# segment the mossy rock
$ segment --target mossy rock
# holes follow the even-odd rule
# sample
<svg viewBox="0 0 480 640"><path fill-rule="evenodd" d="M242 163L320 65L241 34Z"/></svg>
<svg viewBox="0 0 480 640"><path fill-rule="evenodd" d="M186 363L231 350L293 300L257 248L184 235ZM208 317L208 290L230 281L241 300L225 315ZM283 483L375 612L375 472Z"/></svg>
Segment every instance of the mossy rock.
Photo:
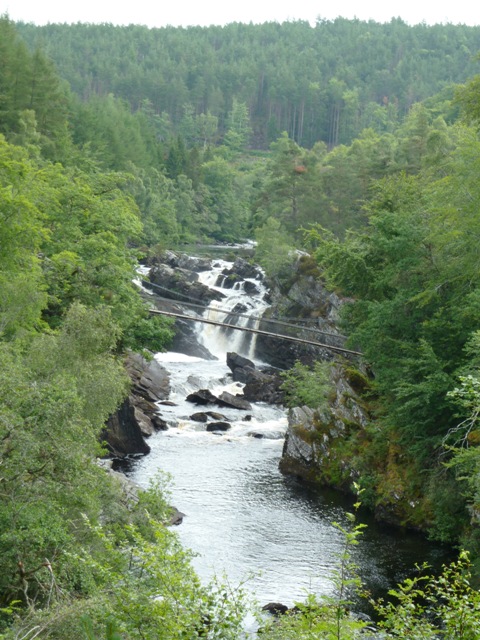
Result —
<svg viewBox="0 0 480 640"><path fill-rule="evenodd" d="M317 263L313 257L309 255L306 255L299 258L297 270L299 275L306 276L311 276L317 278L321 275Z"/></svg>
<svg viewBox="0 0 480 640"><path fill-rule="evenodd" d="M371 390L371 384L367 376L358 370L352 367L345 367L345 376L348 382L354 391L360 395L361 395Z"/></svg>

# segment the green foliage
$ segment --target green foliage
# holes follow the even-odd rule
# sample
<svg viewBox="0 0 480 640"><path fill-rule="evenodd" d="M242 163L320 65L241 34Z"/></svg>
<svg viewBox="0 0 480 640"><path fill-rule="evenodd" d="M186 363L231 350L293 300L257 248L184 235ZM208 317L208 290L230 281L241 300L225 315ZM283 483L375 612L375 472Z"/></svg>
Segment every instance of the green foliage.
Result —
<svg viewBox="0 0 480 640"><path fill-rule="evenodd" d="M247 207L243 199L243 192L237 188L238 184L236 173L231 165L221 157L216 157L203 163L201 167L202 180L206 188L204 194L204 201L211 217L216 223L215 227L210 230L210 235L219 240L232 240L244 237L246 231L247 213Z"/></svg>
<svg viewBox="0 0 480 640"><path fill-rule="evenodd" d="M151 140L167 140L170 126L183 136L187 145L209 146L218 138L231 145L242 143L247 132L243 124L247 104L251 141L265 148L284 131L301 146L312 147L319 139L330 146L348 144L368 126L380 134L392 132L398 120L406 115L414 103L428 98L452 83L461 83L478 71L474 59L478 47L478 27L451 24L410 26L398 18L384 24L338 18L334 20L318 20L315 26L305 22L266 23L261 25L236 23L224 26L150 29L136 25L122 27L104 24L46 25L18 24L19 31L33 49L38 41L42 41L75 93L83 99L111 95L126 101L133 112L143 109L146 100L157 121ZM126 135L126 146L132 141Z"/></svg>
<svg viewBox="0 0 480 640"><path fill-rule="evenodd" d="M316 361L312 368L297 361L291 369L281 374L285 380L281 387L285 394L286 400L288 406L307 406L315 409L319 409L326 406L329 392L331 388L330 374L330 364L325 362Z"/></svg>
<svg viewBox="0 0 480 640"><path fill-rule="evenodd" d="M96 545L97 558L92 557L82 549L70 555L71 561L77 560L96 576L99 588L88 597L75 600L64 598L51 607L49 611L32 611L28 617L18 621L4 637L8 640L15 637L27 637L36 631L40 636L60 640L67 638L115 638L179 640L185 638L209 637L235 640L239 636L241 619L244 612L243 596L225 584L218 583L205 587L201 586L190 564L191 554L182 549L175 534L160 524L150 521L153 538L148 542L134 526L127 526L127 538L120 542L101 526L86 525Z"/></svg>
<svg viewBox="0 0 480 640"><path fill-rule="evenodd" d="M224 144L235 151L240 151L247 145L250 136L252 132L250 122L250 117L248 107L245 103L239 103L235 97L233 100L232 108L227 117L227 130L224 139Z"/></svg>
<svg viewBox="0 0 480 640"><path fill-rule="evenodd" d="M300 270L315 277L320 269L333 287L351 297L343 321L354 345L362 350L374 372L377 422L337 444L327 471L333 477L347 456L366 479L369 505L392 511L405 524L430 524L433 535L450 542L462 537L477 553L480 545L470 520L480 513L478 395L480 297L478 263L479 143L476 129L455 124L457 111L446 83L463 81L471 71L479 28L447 25L409 27L397 19L386 25L344 20L293 23L162 30L106 25L17 25L32 46L29 50L8 17L0 18L0 233L0 551L0 615L8 638L239 638L244 598L226 583L201 586L190 565L190 555L164 525L169 512L160 487L141 495L136 506L126 504L120 488L96 463L102 425L127 392L127 379L115 355L126 348L162 350L171 338L171 322L149 316L134 286L136 247L167 247L191 239L239 240L253 227L258 241L257 257L270 276L288 279L295 256L293 248L300 227L308 228L306 243L314 249L319 270L304 259ZM396 590L400 608L383 607L386 628L399 637L441 637L465 640L478 637L478 598L470 586L468 558L464 555L438 579L413 579ZM357 579L350 552L361 529L341 528L346 543L335 579L339 593L329 602L311 596L297 614L268 629L271 638L351 638L359 627L346 613ZM326 364L309 369L297 363L284 379L290 403L321 407L329 390ZM478 124L477 77L457 93L469 121ZM78 96L74 100L36 41L39 36ZM434 607L443 625L440 629L422 615L422 606ZM356 371L346 371L357 391L369 385ZM443 93L422 106L413 104L441 87ZM271 153L246 153L249 143L265 149L271 143Z"/></svg>
<svg viewBox="0 0 480 640"><path fill-rule="evenodd" d="M480 594L471 584L471 566L468 553L462 552L457 561L444 568L443 573L437 578L425 574L407 580L396 589L389 591L390 595L395 598L395 602L378 605L378 611L383 619L382 626L398 637L412 637L424 639L443 638L447 640L475 640L480 632ZM427 612L436 616L433 620Z"/></svg>
<svg viewBox="0 0 480 640"><path fill-rule="evenodd" d="M0 580L0 597L5 601L21 598L24 604L43 603L48 596L53 570L59 590L67 587L73 578L68 571L65 556L83 536L80 515L82 511L98 518L102 495L107 491L107 482L103 480L104 473L95 463L94 457L100 452L98 437L107 417L117 406L128 387L122 365L107 353L116 333L106 312L97 313L76 305L69 313L63 329L58 335L42 335L27 344L29 350L24 353L14 344L2 344L0 445L2 505L0 511L0 544L2 560L2 574Z"/></svg>
<svg viewBox="0 0 480 640"><path fill-rule="evenodd" d="M263 225L255 230L255 236L257 244L255 250L255 259L265 270L268 276L282 279L286 277L290 274L295 258L294 252L292 250L292 243L291 239L286 232L282 230L280 222L270 216Z"/></svg>
<svg viewBox="0 0 480 640"><path fill-rule="evenodd" d="M139 317L135 323L131 325L122 340L123 344L134 351L138 351L147 350L153 352L158 352L165 351L173 338L174 333L173 328L174 322L172 319L163 317L158 315L148 315L145 317Z"/></svg>
<svg viewBox="0 0 480 640"><path fill-rule="evenodd" d="M13 23L4 14L0 19L0 56L2 60L2 67L0 71L0 132L16 142L39 144L48 157L56 157L67 136L67 97L52 63L38 47L32 54L19 36Z"/></svg>
<svg viewBox="0 0 480 640"><path fill-rule="evenodd" d="M369 224L367 229L348 233L343 242L321 227L310 229L306 237L328 282L352 299L344 308L345 329L350 335L350 343L363 351L375 375L372 388L378 395L378 420L382 428L382 437L396 453L383 468L377 463L377 500L384 505L385 488L390 485L422 506L424 521L429 522L435 534L445 539L461 535L466 522L465 499L455 501L456 481L451 478L435 483L438 468L442 463L442 443L456 421L453 397L447 393L454 387L456 377L470 371L476 356L466 348L471 342L479 323L477 250L476 243L478 220L472 209L479 200L478 185L472 176L477 167L479 142L471 132L456 126L454 136L456 149L436 167L427 163L418 175L399 174L376 182L364 207ZM410 484L397 481L402 466L406 469L417 469L417 481ZM419 110L416 116L416 135L421 133L419 127L427 127L424 113ZM364 451L360 456L360 468L366 455ZM439 488L444 487L443 499Z"/></svg>

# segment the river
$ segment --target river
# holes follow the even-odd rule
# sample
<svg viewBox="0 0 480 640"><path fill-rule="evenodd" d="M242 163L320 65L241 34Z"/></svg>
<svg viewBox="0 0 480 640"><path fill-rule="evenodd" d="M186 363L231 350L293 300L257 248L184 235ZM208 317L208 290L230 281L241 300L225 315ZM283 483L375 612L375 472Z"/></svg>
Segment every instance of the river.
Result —
<svg viewBox="0 0 480 640"><path fill-rule="evenodd" d="M235 351L254 358L255 338L233 330L224 335L217 327L198 324L198 338L219 360L208 361L176 353L157 354L156 359L168 368L171 376L171 400L176 406L161 406L161 415L169 423L169 430L150 437L151 454L135 462L131 475L140 485L147 486L160 470L171 476L171 501L186 516L177 530L184 545L195 552L194 566L202 579L206 580L214 574L227 576L231 584L237 585L246 581L245 588L256 597L260 604L276 600L290 606L312 591L321 596L332 593L332 575L345 538L333 523L346 524L345 511L351 509L351 500L335 491L315 490L281 475L278 469L287 422L285 410L257 402L249 411L212 406L198 408L184 399L192 391L208 388L217 396L225 389L232 393L241 393L241 385L232 382L225 360L225 351ZM410 574L416 562L428 562L437 568L446 558L445 550L426 541L422 536L378 525L363 511L358 517L369 525L354 553L361 577L374 595L383 594L390 587ZM259 314L266 307L264 286L257 278L250 279L254 293L247 296L243 282L230 289L223 289L221 272L232 264L216 260L213 269L200 275L202 283L217 287L228 295L221 303L215 302L205 314L218 320L228 316L218 308L229 310L241 305L245 313ZM232 426L228 432L208 432L204 424L189 419L196 411L219 411ZM241 322L252 324L246 317Z"/></svg>

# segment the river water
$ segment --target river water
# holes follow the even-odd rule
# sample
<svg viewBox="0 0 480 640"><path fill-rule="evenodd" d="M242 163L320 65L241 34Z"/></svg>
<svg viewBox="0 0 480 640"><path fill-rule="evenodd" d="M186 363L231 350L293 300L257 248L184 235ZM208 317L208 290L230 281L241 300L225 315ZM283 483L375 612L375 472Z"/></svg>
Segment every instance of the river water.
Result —
<svg viewBox="0 0 480 640"><path fill-rule="evenodd" d="M147 486L160 470L171 475L171 502L186 516L177 530L184 545L197 553L194 566L202 579L225 575L234 586L246 581L245 588L256 597L260 604L276 600L290 606L313 590L319 596L332 594L332 575L345 538L333 523L346 524L345 511L351 509L351 500L334 491L314 490L281 475L278 469L287 422L285 410L258 402L248 411L214 406L198 407L184 399L190 392L208 388L217 396L224 390L240 394L242 385L232 382L225 360L225 351L235 351L253 358L256 339L234 330L222 335L217 327L198 324L199 339L219 360L209 361L174 353L157 354L156 359L170 371L172 392L170 399L176 406L159 406L162 416L169 423L169 430L150 437L151 454L135 462L132 476L141 486ZM437 568L446 558L445 550L429 543L421 536L379 526L366 514L360 512L360 520L369 524L354 554L360 574L373 594L379 595L411 573L415 563L428 562ZM248 313L259 314L266 307L263 284L252 278L256 291L253 295L246 295L243 283L232 289L221 289L228 297L205 312L211 318L220 319L228 317L219 308L229 311L241 303ZM205 424L189 419L196 411L221 412L232 428L224 433L207 432ZM232 264L216 260L214 270L201 274L201 280L210 286L222 284L221 271ZM252 325L253 321L243 318L242 322Z"/></svg>

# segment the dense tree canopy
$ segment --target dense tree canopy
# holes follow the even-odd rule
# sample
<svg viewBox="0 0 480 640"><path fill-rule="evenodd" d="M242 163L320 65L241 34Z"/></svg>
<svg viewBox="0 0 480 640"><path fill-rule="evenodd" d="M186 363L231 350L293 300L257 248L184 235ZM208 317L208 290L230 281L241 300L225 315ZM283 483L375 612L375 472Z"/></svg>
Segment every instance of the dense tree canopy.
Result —
<svg viewBox="0 0 480 640"><path fill-rule="evenodd" d="M423 23L412 27L397 18L385 24L338 18L332 21L320 20L313 27L307 22L268 23L259 25L234 23L224 26L149 29L141 26L116 27L106 24L49 25L41 27L25 24L17 25L21 34L32 47L40 42L78 96L84 99L111 94L127 101L134 112L148 99L155 113L166 116L182 135L201 144L212 144L215 135L229 132L228 143L233 144L232 133L238 136L235 145L250 137L251 145L268 146L283 130L301 146L312 147L319 139L331 146L348 143L364 128L371 127L380 133L388 132L414 103L426 99L450 84L463 82L478 69L473 59L480 47L480 28L449 24L429 26ZM241 125L239 108L249 115L249 126Z"/></svg>

